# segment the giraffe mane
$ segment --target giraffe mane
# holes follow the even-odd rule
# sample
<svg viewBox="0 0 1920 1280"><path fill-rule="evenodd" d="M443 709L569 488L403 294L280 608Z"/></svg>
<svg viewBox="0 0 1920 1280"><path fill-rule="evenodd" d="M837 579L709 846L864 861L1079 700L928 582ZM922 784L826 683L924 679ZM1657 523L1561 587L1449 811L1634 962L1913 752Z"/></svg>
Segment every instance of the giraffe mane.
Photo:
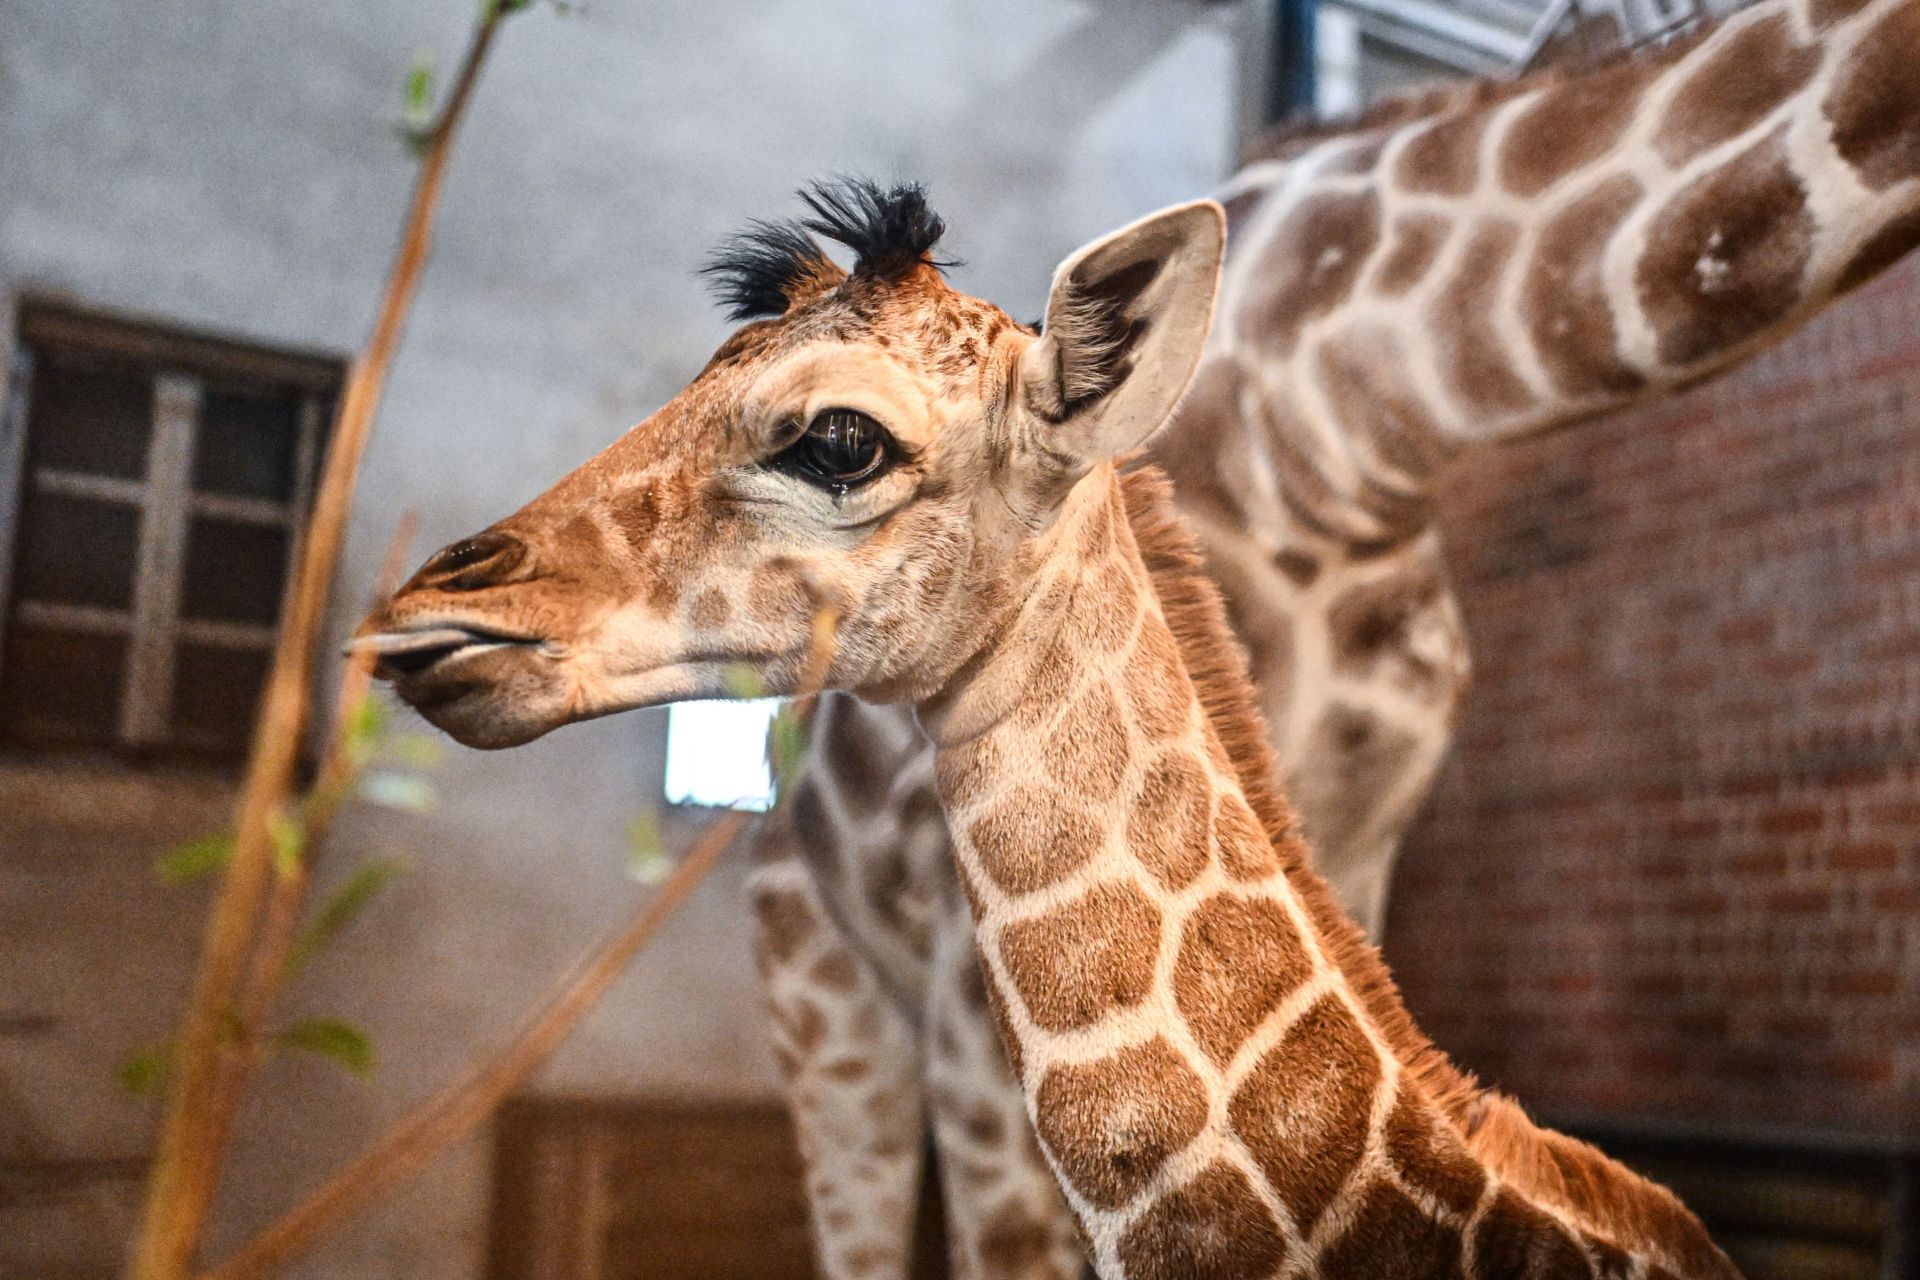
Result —
<svg viewBox="0 0 1920 1280"><path fill-rule="evenodd" d="M884 188L866 177L843 177L811 183L797 193L809 215L791 220L756 220L720 244L700 268L730 320L739 321L784 315L796 302L840 283L846 276L828 257L815 235L849 248L855 255L854 277L892 282L924 264L938 268L954 264L932 258L931 253L945 232L944 220L929 206L924 186L908 182Z"/></svg>
<svg viewBox="0 0 1920 1280"><path fill-rule="evenodd" d="M1451 1122L1468 1148L1502 1181L1523 1195L1562 1207L1582 1225L1612 1240L1656 1239L1682 1251L1672 1262L1705 1264L1719 1255L1695 1220L1669 1191L1623 1167L1590 1144L1535 1125L1519 1105L1456 1066L1414 1023L1379 952L1347 915L1317 870L1292 808L1274 783L1278 770L1270 735L1257 707L1244 652L1232 636L1219 589L1205 571L1199 544L1173 503L1172 483L1157 466L1124 469L1120 481L1128 523L1201 706L1232 762L1248 803L1266 829L1292 888L1304 903L1328 954L1409 1079Z"/></svg>
<svg viewBox="0 0 1920 1280"><path fill-rule="evenodd" d="M1651 60L1662 65L1681 58L1720 27L1728 15L1718 15L1651 49L1643 45L1622 47L1580 62L1553 64L1506 79L1476 77L1460 81L1428 82L1385 94L1355 112L1323 120L1303 113L1284 119L1251 141L1240 156L1241 165L1294 159L1322 143L1382 132L1421 122L1477 112L1533 92L1587 76L1601 76L1638 61Z"/></svg>

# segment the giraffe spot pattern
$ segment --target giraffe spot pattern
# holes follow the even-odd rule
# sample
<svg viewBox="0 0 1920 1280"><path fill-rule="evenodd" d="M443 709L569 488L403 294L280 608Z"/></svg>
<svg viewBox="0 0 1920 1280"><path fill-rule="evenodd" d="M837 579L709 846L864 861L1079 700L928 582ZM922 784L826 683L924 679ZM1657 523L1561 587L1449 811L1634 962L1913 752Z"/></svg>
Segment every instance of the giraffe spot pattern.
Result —
<svg viewBox="0 0 1920 1280"><path fill-rule="evenodd" d="M1400 214L1394 219L1385 251L1371 281L1372 291L1388 297L1403 295L1425 278L1445 244L1451 229L1451 220L1443 216L1429 213Z"/></svg>
<svg viewBox="0 0 1920 1280"><path fill-rule="evenodd" d="M1474 1228L1473 1250L1476 1271L1485 1276L1513 1277L1517 1280L1590 1280L1592 1273L1590 1260L1566 1228L1516 1195L1511 1189L1503 1188L1483 1211Z"/></svg>
<svg viewBox="0 0 1920 1280"><path fill-rule="evenodd" d="M1248 278L1254 282L1247 292L1238 318L1251 343L1278 356L1291 350L1303 328L1347 296L1380 238L1381 204L1373 192L1324 194L1312 197L1288 215L1285 225L1272 237Z"/></svg>
<svg viewBox="0 0 1920 1280"><path fill-rule="evenodd" d="M1149 625L1142 628L1133 652L1123 673L1123 682L1136 729L1149 741L1161 741L1184 734L1188 728L1193 691L1183 674L1179 655L1169 632L1162 625Z"/></svg>
<svg viewBox="0 0 1920 1280"><path fill-rule="evenodd" d="M1157 1037L1089 1064L1055 1066L1046 1072L1035 1095L1038 1134L1066 1178L1087 1201L1100 1209L1115 1209L1129 1202L1147 1186L1168 1158L1198 1136L1207 1118L1207 1095L1200 1080L1163 1038Z"/></svg>
<svg viewBox="0 0 1920 1280"><path fill-rule="evenodd" d="M1279 870L1279 861L1270 839L1242 796L1233 790L1220 794L1214 811L1212 838L1215 852L1228 876L1244 882L1264 879Z"/></svg>
<svg viewBox="0 0 1920 1280"><path fill-rule="evenodd" d="M1062 1032L1091 1026L1111 1012L1139 1004L1150 992L1160 944L1161 913L1138 888L1122 883L1102 883L1077 898L1037 917L1011 922L998 939L1000 955L1011 982L1034 1021L1048 1032Z"/></svg>
<svg viewBox="0 0 1920 1280"><path fill-rule="evenodd" d="M1332 996L1315 1003L1261 1059L1229 1101L1229 1116L1236 1131L1303 1232L1311 1230L1349 1177L1365 1151L1372 1095L1380 1076L1379 1058L1352 1015Z"/></svg>
<svg viewBox="0 0 1920 1280"><path fill-rule="evenodd" d="M1782 13L1745 26L1686 78L1672 98L1664 122L1654 141L1656 149L1669 165L1678 168L1705 151L1746 131L1806 84L1822 60L1818 48L1796 44L1787 14Z"/></svg>
<svg viewBox="0 0 1920 1280"><path fill-rule="evenodd" d="M1152 1205L1124 1234L1119 1245L1119 1256L1127 1276L1178 1276L1186 1280L1253 1280L1274 1274L1285 1259L1286 1242L1281 1228L1240 1169L1218 1161Z"/></svg>
<svg viewBox="0 0 1920 1280"><path fill-rule="evenodd" d="M751 576L748 594L748 611L755 621L767 626L789 626L804 625L810 622L812 612L809 596L796 571L787 565L773 563L756 566Z"/></svg>
<svg viewBox="0 0 1920 1280"><path fill-rule="evenodd" d="M761 890L754 895L753 908L760 925L759 941L767 957L773 962L783 964L791 961L814 935L819 923L813 906L801 892L789 890Z"/></svg>
<svg viewBox="0 0 1920 1280"><path fill-rule="evenodd" d="M1808 7L1809 22L1816 33L1822 33L1831 27L1853 16L1868 6L1872 0L1810 0Z"/></svg>
<svg viewBox="0 0 1920 1280"><path fill-rule="evenodd" d="M1517 196L1530 197L1540 194L1560 178L1584 168L1609 151L1625 131L1647 81L1663 68L1654 59L1625 62L1611 69L1582 76L1544 90L1515 118L1501 144L1498 167L1502 184Z"/></svg>
<svg viewBox="0 0 1920 1280"><path fill-rule="evenodd" d="M1067 618L1063 631L1069 643L1085 658L1118 652L1130 638L1138 608L1139 587L1125 564L1116 557L1109 557L1099 568L1089 573L1082 589L1091 599L1099 602L1099 607L1075 609Z"/></svg>
<svg viewBox="0 0 1920 1280"><path fill-rule="evenodd" d="M1525 407L1531 398L1526 386L1512 368L1505 346L1495 331L1493 322L1500 283L1519 236L1515 225L1505 220L1486 220L1476 227L1447 285L1434 299L1429 319L1440 341L1442 370L1455 396L1469 408L1504 412Z"/></svg>
<svg viewBox="0 0 1920 1280"><path fill-rule="evenodd" d="M1045 754L1047 769L1057 783L1072 794L1092 802L1110 801L1117 793L1126 774L1129 758L1129 737L1117 703L1106 681L1096 679L1081 691L1067 711L1054 734L1049 737Z"/></svg>
<svg viewBox="0 0 1920 1280"><path fill-rule="evenodd" d="M1489 112L1475 111L1442 119L1418 132L1402 147L1395 168L1395 180L1402 189L1410 193L1460 197L1470 194L1477 184L1479 164L1478 156Z"/></svg>
<svg viewBox="0 0 1920 1280"><path fill-rule="evenodd" d="M1318 371L1335 418L1345 432L1370 440L1387 464L1416 476L1430 475L1449 459L1454 451L1414 382L1401 340L1392 330L1344 327L1318 347ZM1424 528L1431 516L1431 502L1422 500L1401 516Z"/></svg>
<svg viewBox="0 0 1920 1280"><path fill-rule="evenodd" d="M1004 800L970 827L968 835L989 877L1004 891L1017 894L1029 893L1059 881L1086 863L1103 842L1103 829L1083 808L1048 788L1032 788Z"/></svg>
<svg viewBox="0 0 1920 1280"><path fill-rule="evenodd" d="M845 993L853 992L858 984L858 973L851 955L843 950L836 949L821 957L810 971L810 979L825 989Z"/></svg>
<svg viewBox="0 0 1920 1280"><path fill-rule="evenodd" d="M1028 674L1028 688L1013 716L1024 727L1031 727L1049 717L1067 702L1081 669L1081 662L1065 636L1061 635L1048 642Z"/></svg>
<svg viewBox="0 0 1920 1280"><path fill-rule="evenodd" d="M1633 1257L1620 1248L1589 1233L1583 1231L1579 1234L1581 1242L1593 1263L1596 1280L1633 1280Z"/></svg>
<svg viewBox="0 0 1920 1280"><path fill-rule="evenodd" d="M1368 711L1336 702L1313 729L1303 759L1325 762L1325 767L1303 772L1294 781L1294 800L1300 811L1313 815L1309 837L1319 847L1347 846L1375 815L1374 804L1389 791L1388 782L1405 773L1419 745L1412 733L1384 723Z"/></svg>
<svg viewBox="0 0 1920 1280"><path fill-rule="evenodd" d="M1862 285L1899 260L1920 244L1920 210L1889 223L1873 236L1857 253L1842 272L1836 284L1836 291L1842 294Z"/></svg>
<svg viewBox="0 0 1920 1280"><path fill-rule="evenodd" d="M1635 281L1647 314L1658 334L1658 355L1670 365L1686 365L1720 353L1783 318L1801 298L1801 280L1812 248L1813 226L1803 190L1788 161L1782 133L1776 132L1723 167L1708 173L1673 198L1653 219Z"/></svg>
<svg viewBox="0 0 1920 1280"><path fill-rule="evenodd" d="M1456 1280L1463 1275L1462 1238L1457 1230L1441 1223L1388 1181L1376 1180L1367 1185L1358 1202L1346 1216L1345 1231L1321 1254L1319 1273L1329 1277L1391 1277L1395 1280ZM1504 1272L1483 1271L1487 1277L1504 1276Z"/></svg>
<svg viewBox="0 0 1920 1280"><path fill-rule="evenodd" d="M986 1274L1013 1277L1044 1275L1053 1247L1053 1235L1048 1222L1034 1215L1016 1201L999 1206L983 1228L979 1241L980 1255Z"/></svg>
<svg viewBox="0 0 1920 1280"><path fill-rule="evenodd" d="M1129 851L1169 890L1177 892L1191 883L1206 868L1206 840L1211 803L1211 786L1199 763L1185 751L1173 750L1159 757L1144 775L1128 815L1127 838Z"/></svg>
<svg viewBox="0 0 1920 1280"><path fill-rule="evenodd" d="M1173 976L1174 1001L1201 1048L1215 1064L1223 1067L1270 1012L1312 974L1311 961L1285 910L1276 902L1264 899L1247 900L1224 892L1206 900L1193 910L1183 925Z"/></svg>
<svg viewBox="0 0 1920 1280"><path fill-rule="evenodd" d="M1843 160L1856 167L1864 183L1875 189L1884 189L1920 174L1920 10L1906 4L1893 10L1855 46L1850 63L1839 70L1823 109L1833 127L1833 143Z"/></svg>
<svg viewBox="0 0 1920 1280"><path fill-rule="evenodd" d="M723 593L716 588L707 588L699 593L695 598L688 615L691 626L697 630L711 632L723 627L730 621L732 612L731 606Z"/></svg>
<svg viewBox="0 0 1920 1280"><path fill-rule="evenodd" d="M1548 219L1536 245L1521 294L1521 316L1540 359L1557 386L1571 395L1629 391L1645 380L1619 357L1617 333L1604 279L1606 244L1644 193L1641 184L1630 175L1618 175L1578 198Z"/></svg>
<svg viewBox="0 0 1920 1280"><path fill-rule="evenodd" d="M1477 1204L1486 1183L1485 1171L1467 1150L1462 1140L1437 1116L1412 1082L1403 1080L1386 1124L1384 1135L1386 1154L1403 1180L1463 1216Z"/></svg>

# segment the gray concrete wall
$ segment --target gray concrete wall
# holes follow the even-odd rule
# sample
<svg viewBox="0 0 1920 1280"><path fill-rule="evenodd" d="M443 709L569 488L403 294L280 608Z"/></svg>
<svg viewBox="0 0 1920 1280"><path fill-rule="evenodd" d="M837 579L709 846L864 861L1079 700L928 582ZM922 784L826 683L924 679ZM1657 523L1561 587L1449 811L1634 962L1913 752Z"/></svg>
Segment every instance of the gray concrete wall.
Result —
<svg viewBox="0 0 1920 1280"><path fill-rule="evenodd" d="M1227 169L1233 125L1234 9L1168 0L595 0L583 16L538 9L513 20L480 92L447 185L437 248L371 449L334 623L343 635L400 513L421 510L421 552L503 515L645 414L693 375L725 330L691 272L706 247L748 217L789 212L792 187L835 170L925 178L950 222L959 284L1034 316L1054 262L1083 240L1161 204L1206 191ZM476 0L197 0L173 4L9 0L0 14L0 312L25 289L295 346L350 352L369 323L412 170L393 133L403 72L418 47L452 65ZM620 916L642 891L622 876L621 826L659 793L663 719L642 713L569 729L518 752L487 756L449 746L432 815L353 814L327 856L331 876L362 851L410 850L416 869L293 993L297 1011L348 1016L372 1028L382 1063L371 1085L317 1063L276 1063L243 1123L217 1223L223 1245L261 1223L477 1051L507 1036L559 968ZM168 842L218 823L229 794L220 776L14 757L0 761L0 1159L56 1161L80 1179L0 1208L0 1276L106 1274L119 1258L150 1125L149 1109L120 1097L109 1072L128 1047L166 1034L196 941L204 897L154 884L148 863ZM763 1094L773 1089L735 864L699 895L538 1082L540 1090L600 1095ZM328 1248L304 1274L429 1279L476 1274L484 1238L485 1145L474 1141Z"/></svg>

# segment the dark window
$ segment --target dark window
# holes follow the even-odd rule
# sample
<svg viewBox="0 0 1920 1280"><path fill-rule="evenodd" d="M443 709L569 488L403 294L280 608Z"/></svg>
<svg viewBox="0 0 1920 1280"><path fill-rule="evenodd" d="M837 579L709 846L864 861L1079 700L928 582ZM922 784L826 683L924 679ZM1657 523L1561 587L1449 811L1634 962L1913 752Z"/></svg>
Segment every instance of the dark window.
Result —
<svg viewBox="0 0 1920 1280"><path fill-rule="evenodd" d="M24 304L0 413L0 741L34 748L71 747L231 757L245 749L275 638L296 534L301 526L343 367L341 362L93 316L59 306Z"/></svg>

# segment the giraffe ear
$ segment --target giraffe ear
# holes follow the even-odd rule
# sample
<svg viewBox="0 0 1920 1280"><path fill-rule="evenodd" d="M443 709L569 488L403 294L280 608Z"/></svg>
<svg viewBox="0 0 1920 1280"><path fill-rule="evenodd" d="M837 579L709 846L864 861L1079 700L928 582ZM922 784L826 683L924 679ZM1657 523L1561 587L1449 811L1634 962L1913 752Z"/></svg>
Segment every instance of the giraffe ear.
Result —
<svg viewBox="0 0 1920 1280"><path fill-rule="evenodd" d="M1075 252L1055 271L1043 336L1023 353L1020 374L1026 403L1038 419L1039 442L1051 455L1074 459L1079 470L1136 449L1171 416L1198 363L1210 328L1225 242L1225 217L1218 203L1199 200L1154 213Z"/></svg>

